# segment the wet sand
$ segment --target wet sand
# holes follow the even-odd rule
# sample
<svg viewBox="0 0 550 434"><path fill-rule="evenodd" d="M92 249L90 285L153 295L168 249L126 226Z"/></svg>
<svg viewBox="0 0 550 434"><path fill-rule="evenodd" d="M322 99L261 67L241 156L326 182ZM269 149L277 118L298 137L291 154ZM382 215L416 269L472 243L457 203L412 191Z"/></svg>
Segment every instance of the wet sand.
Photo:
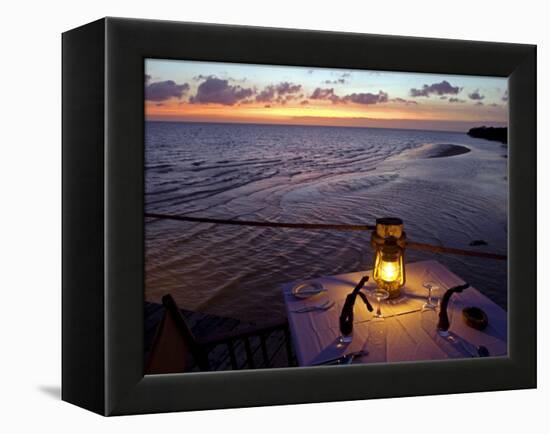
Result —
<svg viewBox="0 0 550 434"><path fill-rule="evenodd" d="M414 149L408 150L402 153L395 158L402 159L420 159L437 158L448 157L465 154L471 151L468 147L459 145L449 144L433 144L426 144Z"/></svg>

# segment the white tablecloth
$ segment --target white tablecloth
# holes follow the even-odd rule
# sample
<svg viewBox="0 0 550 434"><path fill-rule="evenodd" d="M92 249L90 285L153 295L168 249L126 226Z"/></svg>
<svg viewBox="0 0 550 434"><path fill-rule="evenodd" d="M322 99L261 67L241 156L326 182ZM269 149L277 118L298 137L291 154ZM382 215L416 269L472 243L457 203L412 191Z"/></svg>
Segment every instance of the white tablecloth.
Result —
<svg viewBox="0 0 550 434"><path fill-rule="evenodd" d="M299 365L304 366L315 364L352 351L366 349L370 354L354 360L354 363L371 363L409 361L438 360L450 358L471 357L478 345L486 346L492 356L505 356L507 352L507 312L472 287L452 296L448 311L451 323L452 342L437 335L435 328L437 323L437 314L421 313L420 309L427 297L427 291L421 284L428 280L434 281L442 288L440 295L448 288L465 282L437 261L424 261L406 265L406 284L401 290L402 295L399 299L382 302L382 312L385 317L383 345L373 332L373 316L377 302L372 296L368 296L374 308L373 313L368 312L362 300L357 296L354 311L354 322L353 341L348 345L338 347L337 342L340 335L338 320L346 297L365 274L371 276L371 270L334 276L328 276L312 280L321 283L327 291L304 300L294 297L291 293L292 288L300 282L292 282L282 285L290 328ZM467 326L462 318L462 308L473 305L484 310L490 320L486 330L478 331ZM335 306L328 310L305 313L292 312L302 307L319 304L327 300L335 301ZM365 287L367 291L376 285L370 280Z"/></svg>

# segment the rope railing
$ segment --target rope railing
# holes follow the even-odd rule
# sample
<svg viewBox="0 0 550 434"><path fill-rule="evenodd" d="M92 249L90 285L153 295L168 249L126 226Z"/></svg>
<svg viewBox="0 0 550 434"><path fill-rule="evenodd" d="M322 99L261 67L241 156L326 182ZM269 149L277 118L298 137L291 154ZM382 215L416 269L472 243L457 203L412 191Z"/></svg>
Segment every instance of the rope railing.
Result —
<svg viewBox="0 0 550 434"><path fill-rule="evenodd" d="M203 223L244 226L280 228L310 230L360 231L371 231L376 229L374 225L329 224L307 223L292 223L280 222L221 219L202 217L194 217L177 215L154 213L145 213L145 217L149 218L198 223ZM416 250L475 257L499 260L507 260L507 256L501 254L462 249L416 242L407 240L407 248Z"/></svg>
<svg viewBox="0 0 550 434"><path fill-rule="evenodd" d="M152 213L145 213L145 217L160 219L166 219L178 221L231 225L282 228L312 230L326 230L349 231L363 231L374 230L376 226L368 225L357 225L335 224L316 224L294 223L273 222L265 221L257 221L235 220L219 219L200 217L194 217L173 215Z"/></svg>
<svg viewBox="0 0 550 434"><path fill-rule="evenodd" d="M485 258L489 259L502 260L507 260L507 256L505 255L494 253L469 250L449 247L443 246L438 246L425 243L421 243L407 240L407 248L423 251L429 251L435 253L442 253Z"/></svg>

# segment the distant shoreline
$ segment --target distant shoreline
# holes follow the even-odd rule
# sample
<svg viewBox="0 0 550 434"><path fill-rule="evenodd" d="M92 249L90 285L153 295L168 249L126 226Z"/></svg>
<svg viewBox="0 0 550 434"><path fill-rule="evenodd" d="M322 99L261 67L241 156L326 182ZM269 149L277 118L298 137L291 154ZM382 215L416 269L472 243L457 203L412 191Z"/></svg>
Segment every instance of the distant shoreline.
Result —
<svg viewBox="0 0 550 434"><path fill-rule="evenodd" d="M483 126L481 127L471 128L467 134L472 137L501 142L502 143L507 144L507 138L508 132L506 127L489 127Z"/></svg>

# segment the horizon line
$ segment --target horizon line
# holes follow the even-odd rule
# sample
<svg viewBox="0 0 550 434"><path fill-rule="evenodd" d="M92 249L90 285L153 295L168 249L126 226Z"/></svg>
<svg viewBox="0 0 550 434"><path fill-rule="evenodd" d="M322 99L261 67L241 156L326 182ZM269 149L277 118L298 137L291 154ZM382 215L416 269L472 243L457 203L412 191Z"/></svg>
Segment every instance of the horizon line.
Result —
<svg viewBox="0 0 550 434"><path fill-rule="evenodd" d="M280 126L312 127L335 128L343 128L366 129L400 130L411 131L445 132L467 134L468 130L439 130L420 128L384 127L353 125L322 125L302 123L287 123L269 122L223 121L184 120L162 119L150 119L144 118L145 122L176 123L181 123L218 124L258 125L273 126L271 125ZM487 122L485 123L481 122L477 127L488 126L497 122ZM507 125L503 127L501 125L500 128L507 128Z"/></svg>

